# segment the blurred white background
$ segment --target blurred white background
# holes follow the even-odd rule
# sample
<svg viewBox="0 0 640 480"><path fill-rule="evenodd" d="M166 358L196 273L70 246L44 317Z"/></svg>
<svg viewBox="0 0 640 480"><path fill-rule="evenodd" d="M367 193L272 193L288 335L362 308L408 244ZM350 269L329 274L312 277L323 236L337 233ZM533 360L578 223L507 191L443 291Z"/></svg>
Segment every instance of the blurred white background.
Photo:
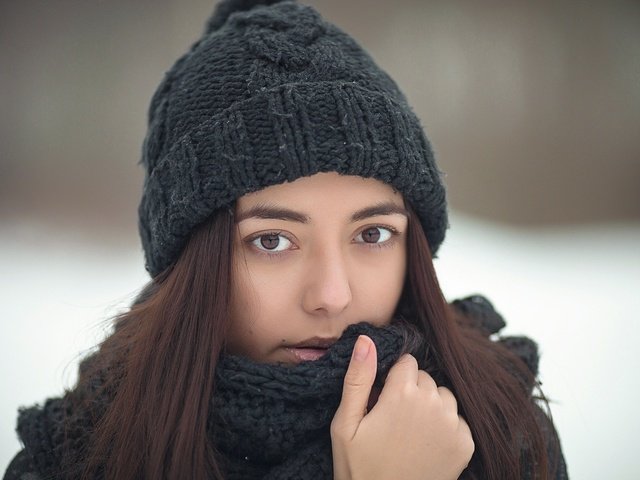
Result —
<svg viewBox="0 0 640 480"><path fill-rule="evenodd" d="M451 227L436 264L444 291L450 299L476 293L485 294L507 320L506 334L527 334L540 343L542 385L550 399L572 479L636 479L640 474L634 440L640 429L634 402L640 393L639 359L634 352L640 337L640 146L637 131L640 118L640 3L628 1L592 2L436 1L327 0L311 2L320 12L355 36L399 83L424 123L447 181L452 214ZM212 2L165 0L95 2L27 0L0 4L0 199L0 300L1 304L0 369L3 391L0 402L0 470L20 448L14 432L17 406L32 405L73 385L78 359L103 337L110 317L126 307L147 278L137 237L136 212L143 172L136 164L145 130L146 107L163 73L200 33Z"/></svg>

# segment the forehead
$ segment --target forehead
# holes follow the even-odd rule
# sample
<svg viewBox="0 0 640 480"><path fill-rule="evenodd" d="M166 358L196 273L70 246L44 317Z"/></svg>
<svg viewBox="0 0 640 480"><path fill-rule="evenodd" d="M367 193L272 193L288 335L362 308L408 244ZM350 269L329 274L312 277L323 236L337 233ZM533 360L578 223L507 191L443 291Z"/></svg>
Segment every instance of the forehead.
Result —
<svg viewBox="0 0 640 480"><path fill-rule="evenodd" d="M328 172L300 178L294 181L272 186L240 197L237 202L237 209L241 211L261 203L274 203L302 210L334 209L357 209L375 202L390 201L404 207L403 196L389 185L375 179L356 176L348 176L340 175L334 172Z"/></svg>

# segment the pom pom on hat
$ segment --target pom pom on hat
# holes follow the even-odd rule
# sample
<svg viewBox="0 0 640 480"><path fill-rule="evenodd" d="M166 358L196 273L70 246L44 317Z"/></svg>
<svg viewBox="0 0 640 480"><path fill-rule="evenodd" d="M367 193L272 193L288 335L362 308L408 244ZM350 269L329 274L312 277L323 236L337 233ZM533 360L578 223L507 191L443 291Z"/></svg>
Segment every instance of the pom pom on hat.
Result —
<svg viewBox="0 0 640 480"><path fill-rule="evenodd" d="M247 11L257 6L264 5L271 5L280 2L284 0L221 0L216 6L214 12L207 22L205 28L205 33L211 33L219 29L227 20L229 16L235 12L243 11Z"/></svg>

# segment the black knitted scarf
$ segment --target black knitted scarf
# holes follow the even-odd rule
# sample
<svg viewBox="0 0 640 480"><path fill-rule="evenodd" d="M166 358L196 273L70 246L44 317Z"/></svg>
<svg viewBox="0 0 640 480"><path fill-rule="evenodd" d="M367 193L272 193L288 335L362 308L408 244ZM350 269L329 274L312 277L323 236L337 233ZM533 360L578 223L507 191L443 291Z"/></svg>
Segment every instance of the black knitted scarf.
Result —
<svg viewBox="0 0 640 480"><path fill-rule="evenodd" d="M425 348L407 328L396 325L377 329L368 324L358 324L348 328L338 342L332 346L322 358L313 362L304 362L292 367L257 364L240 357L224 357L218 369L217 383L213 412L210 425L215 443L228 461L228 479L262 478L267 479L313 479L332 478L332 460L329 427L340 401L344 377L354 344L359 334L367 334L375 342L378 354L378 369L377 382L379 386L391 366L405 349L409 349L417 356L425 354L414 350Z"/></svg>
<svg viewBox="0 0 640 480"><path fill-rule="evenodd" d="M215 393L212 398L212 413L208 420L208 429L214 444L223 457L226 479L332 479L332 460L329 427L340 401L344 377L355 341L360 334L367 334L376 344L378 355L378 371L375 388L380 388L389 369L404 351L425 359L426 346L413 329L401 323L379 328L362 323L348 327L340 338L320 360L292 365L259 364L242 357L222 356L217 368ZM63 458L81 459L95 421L95 411L104 411L105 405L100 405L92 412L73 410L63 397L48 400L43 406L22 410L18 421L18 432L38 472L45 478L76 478L81 470L83 461L64 462Z"/></svg>

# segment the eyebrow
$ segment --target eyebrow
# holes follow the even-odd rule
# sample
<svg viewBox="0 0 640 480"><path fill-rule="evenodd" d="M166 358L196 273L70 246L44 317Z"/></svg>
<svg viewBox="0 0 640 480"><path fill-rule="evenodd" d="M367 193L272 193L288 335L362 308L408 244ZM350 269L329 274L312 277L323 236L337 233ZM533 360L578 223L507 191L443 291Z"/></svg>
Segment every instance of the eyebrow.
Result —
<svg viewBox="0 0 640 480"><path fill-rule="evenodd" d="M291 210L287 208L266 204L258 204L245 211L238 214L236 218L236 224L248 218L275 219L307 224L310 220L309 216L302 213Z"/></svg>
<svg viewBox="0 0 640 480"><path fill-rule="evenodd" d="M310 222L310 217L303 213L279 206L266 204L258 204L241 213L236 216L236 224L248 218L275 219L306 224ZM405 208L390 201L379 203L375 205L363 208L355 212L351 216L350 221L355 222L363 220L371 217L398 214L408 217L409 213Z"/></svg>
<svg viewBox="0 0 640 480"><path fill-rule="evenodd" d="M399 214L409 217L408 211L404 208L392 202L388 201L377 204L373 206L363 208L353 213L351 217L351 221L354 222L366 219L370 217Z"/></svg>

